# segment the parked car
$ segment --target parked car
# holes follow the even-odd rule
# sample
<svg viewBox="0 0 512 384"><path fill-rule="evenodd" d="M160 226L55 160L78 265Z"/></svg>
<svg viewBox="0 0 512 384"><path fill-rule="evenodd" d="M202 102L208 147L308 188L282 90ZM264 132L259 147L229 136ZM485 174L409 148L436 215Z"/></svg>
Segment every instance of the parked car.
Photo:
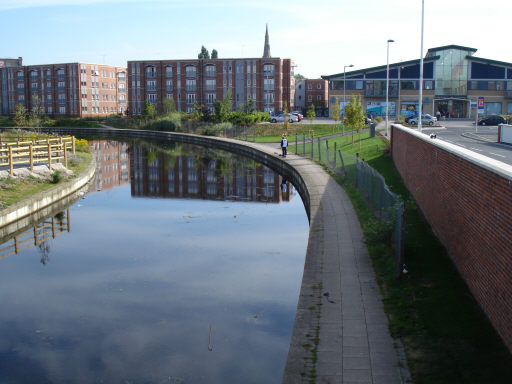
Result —
<svg viewBox="0 0 512 384"><path fill-rule="evenodd" d="M432 126L435 124L436 120L436 118L428 114L422 114L422 120L421 118L422 124L423 125L427 125ZM418 123L418 116L414 116L408 120L408 123L412 125L417 125Z"/></svg>
<svg viewBox="0 0 512 384"><path fill-rule="evenodd" d="M495 125L503 124L506 122L504 118L502 116L496 115L490 115L478 121L478 125L482 125L483 126L488 125L492 125L497 126Z"/></svg>
<svg viewBox="0 0 512 384"><path fill-rule="evenodd" d="M285 114L280 114L278 115L272 116L270 120L271 123L284 122L285 120ZM298 122L298 117L292 114L287 114L288 120L289 123Z"/></svg>
<svg viewBox="0 0 512 384"><path fill-rule="evenodd" d="M297 111L290 112L294 115L297 116L299 123L303 118L304 117L303 114L298 111Z"/></svg>

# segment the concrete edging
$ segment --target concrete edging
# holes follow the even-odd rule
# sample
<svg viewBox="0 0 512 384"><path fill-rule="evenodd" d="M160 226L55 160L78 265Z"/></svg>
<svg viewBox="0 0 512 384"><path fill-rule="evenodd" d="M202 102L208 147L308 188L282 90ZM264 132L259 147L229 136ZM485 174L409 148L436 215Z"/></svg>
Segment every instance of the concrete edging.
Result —
<svg viewBox="0 0 512 384"><path fill-rule="evenodd" d="M19 220L53 204L75 192L85 185L94 177L96 170L96 162L94 157L86 170L82 172L79 176L47 190L41 192L29 198L14 204L0 211L0 228L10 224Z"/></svg>

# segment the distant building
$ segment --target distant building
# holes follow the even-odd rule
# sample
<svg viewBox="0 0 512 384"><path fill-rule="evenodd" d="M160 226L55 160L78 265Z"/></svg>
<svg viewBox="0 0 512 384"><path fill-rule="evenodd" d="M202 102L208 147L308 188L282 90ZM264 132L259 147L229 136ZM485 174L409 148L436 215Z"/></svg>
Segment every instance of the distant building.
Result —
<svg viewBox="0 0 512 384"><path fill-rule="evenodd" d="M422 112L434 115L438 112L443 116L450 118L475 118L477 99L484 96L485 104L484 114L512 114L512 63L497 61L473 56L477 49L455 45L448 45L429 49L424 59L423 74L423 89ZM389 64L389 116L399 115L405 116L416 114L419 106L420 59ZM386 105L386 80L387 72L386 65L346 72L346 98L348 103L352 95L360 95L366 115L385 115ZM341 106L343 102L343 73L321 77L329 82L329 106L333 105L337 96Z"/></svg>
<svg viewBox="0 0 512 384"><path fill-rule="evenodd" d="M328 116L328 81L323 79L303 79L301 80L297 80L295 84L295 109L301 109L304 111L308 110L313 103L318 116Z"/></svg>
<svg viewBox="0 0 512 384"><path fill-rule="evenodd" d="M178 111L190 113L193 109L194 104L197 103L214 112L214 101L225 99L229 92L232 97L232 109L237 110L245 110L252 102L257 110L273 113L284 109L284 103L290 110L294 105L293 72L293 63L291 59L271 58L267 30L265 35L264 58L230 58L206 59L128 61L128 68L129 80L128 84L130 104L129 113L133 115L139 115L143 114L145 100L155 105L158 111L162 111L164 99L173 99Z"/></svg>
<svg viewBox="0 0 512 384"><path fill-rule="evenodd" d="M65 63L61 64L7 66L0 69L0 114L13 114L17 104L21 104L30 110L38 102L44 114L54 116L88 117L95 116L106 116L110 114L125 113L127 106L126 77L126 68L95 64L75 63Z"/></svg>
<svg viewBox="0 0 512 384"><path fill-rule="evenodd" d="M127 143L109 140L90 140L88 144L96 161L95 191L97 191L109 189L130 183L130 167L129 148Z"/></svg>
<svg viewBox="0 0 512 384"><path fill-rule="evenodd" d="M18 57L17 59L5 58L0 58L0 68L13 67L23 66L22 65L22 57Z"/></svg>

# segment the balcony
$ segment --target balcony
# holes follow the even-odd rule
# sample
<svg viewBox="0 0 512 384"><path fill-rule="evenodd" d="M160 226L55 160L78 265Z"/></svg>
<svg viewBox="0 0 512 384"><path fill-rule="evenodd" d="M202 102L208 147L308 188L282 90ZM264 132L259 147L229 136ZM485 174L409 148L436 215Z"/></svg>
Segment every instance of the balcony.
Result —
<svg viewBox="0 0 512 384"><path fill-rule="evenodd" d="M126 100L119 100L119 104L126 104Z"/></svg>
<svg viewBox="0 0 512 384"><path fill-rule="evenodd" d="M196 85L187 85L185 88L186 91L196 91L197 89Z"/></svg>
<svg viewBox="0 0 512 384"><path fill-rule="evenodd" d="M118 91L121 92L126 92L126 88L122 87L124 88L119 88Z"/></svg>
<svg viewBox="0 0 512 384"><path fill-rule="evenodd" d="M149 72L147 73L146 74L146 78L156 78L156 72Z"/></svg>

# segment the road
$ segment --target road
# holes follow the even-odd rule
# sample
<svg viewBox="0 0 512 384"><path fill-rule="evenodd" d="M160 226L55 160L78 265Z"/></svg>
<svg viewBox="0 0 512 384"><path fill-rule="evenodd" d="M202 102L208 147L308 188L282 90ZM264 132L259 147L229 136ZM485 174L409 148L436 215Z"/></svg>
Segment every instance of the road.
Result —
<svg viewBox="0 0 512 384"><path fill-rule="evenodd" d="M476 130L473 121L440 121L442 127L430 128L423 127L422 132L426 134L436 133L438 140L443 140L481 154L503 162L512 165L512 145L498 143L497 138L498 126L478 126Z"/></svg>

